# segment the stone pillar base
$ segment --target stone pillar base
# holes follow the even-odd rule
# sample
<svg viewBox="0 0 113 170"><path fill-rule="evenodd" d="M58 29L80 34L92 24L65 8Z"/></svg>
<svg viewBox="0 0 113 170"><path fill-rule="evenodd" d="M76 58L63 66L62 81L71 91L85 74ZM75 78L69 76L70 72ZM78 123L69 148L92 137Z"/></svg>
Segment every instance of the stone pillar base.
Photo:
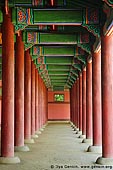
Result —
<svg viewBox="0 0 113 170"><path fill-rule="evenodd" d="M69 121L70 124L73 125L73 122Z"/></svg>
<svg viewBox="0 0 113 170"><path fill-rule="evenodd" d="M73 124L72 127L74 129L77 127Z"/></svg>
<svg viewBox="0 0 113 170"><path fill-rule="evenodd" d="M77 131L76 134L82 135L82 131Z"/></svg>
<svg viewBox="0 0 113 170"><path fill-rule="evenodd" d="M73 125L70 127L73 129L76 127Z"/></svg>
<svg viewBox="0 0 113 170"><path fill-rule="evenodd" d="M96 163L102 165L112 165L113 167L113 158L109 158L99 157L98 159L97 157Z"/></svg>
<svg viewBox="0 0 113 170"><path fill-rule="evenodd" d="M43 131L45 130L42 128L40 128L41 133Z"/></svg>
<svg viewBox="0 0 113 170"><path fill-rule="evenodd" d="M77 127L73 124L72 126L71 124L72 129L76 128Z"/></svg>
<svg viewBox="0 0 113 170"><path fill-rule="evenodd" d="M74 126L73 122L70 122L72 128Z"/></svg>
<svg viewBox="0 0 113 170"><path fill-rule="evenodd" d="M34 133L37 135L41 134L41 131L38 131Z"/></svg>
<svg viewBox="0 0 113 170"><path fill-rule="evenodd" d="M87 152L102 153L102 146L97 146L91 145L93 146L89 146L87 150Z"/></svg>
<svg viewBox="0 0 113 170"><path fill-rule="evenodd" d="M92 144L92 139L83 139L82 143L87 143Z"/></svg>
<svg viewBox="0 0 113 170"><path fill-rule="evenodd" d="M47 123L43 125L44 128L49 124Z"/></svg>
<svg viewBox="0 0 113 170"><path fill-rule="evenodd" d="M79 130L79 128L75 127L77 128L73 128L75 129L73 130L78 132Z"/></svg>
<svg viewBox="0 0 113 170"><path fill-rule="evenodd" d="M27 144L31 144L35 143L34 140L35 139L24 139L24 143Z"/></svg>
<svg viewBox="0 0 113 170"><path fill-rule="evenodd" d="M48 122L47 122L43 125L46 126L48 125Z"/></svg>
<svg viewBox="0 0 113 170"><path fill-rule="evenodd" d="M39 135L35 134L31 136L33 139L37 139L39 137L37 136Z"/></svg>
<svg viewBox="0 0 113 170"><path fill-rule="evenodd" d="M46 127L47 126L43 125L42 129L45 129Z"/></svg>
<svg viewBox="0 0 113 170"><path fill-rule="evenodd" d="M20 163L20 161L19 157L0 157L0 164L13 164Z"/></svg>
<svg viewBox="0 0 113 170"><path fill-rule="evenodd" d="M24 145L25 146L15 146L14 149L15 152L26 152L30 150L29 147Z"/></svg>
<svg viewBox="0 0 113 170"><path fill-rule="evenodd" d="M79 138L84 139L86 138L86 135L80 135Z"/></svg>

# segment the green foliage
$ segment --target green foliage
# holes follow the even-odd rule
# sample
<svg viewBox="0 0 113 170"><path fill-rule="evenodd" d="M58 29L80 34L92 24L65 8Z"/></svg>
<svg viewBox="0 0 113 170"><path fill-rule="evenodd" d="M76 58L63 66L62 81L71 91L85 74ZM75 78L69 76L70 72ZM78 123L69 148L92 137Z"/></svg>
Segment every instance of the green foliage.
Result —
<svg viewBox="0 0 113 170"><path fill-rule="evenodd" d="M54 95L55 101L60 102L64 101L64 94L56 94Z"/></svg>

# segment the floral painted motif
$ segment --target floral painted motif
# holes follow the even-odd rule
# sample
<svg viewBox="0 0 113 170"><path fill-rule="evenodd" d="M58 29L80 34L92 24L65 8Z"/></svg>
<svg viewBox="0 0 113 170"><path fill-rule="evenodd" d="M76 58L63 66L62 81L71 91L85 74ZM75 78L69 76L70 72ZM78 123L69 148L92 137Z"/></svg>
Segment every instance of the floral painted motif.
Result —
<svg viewBox="0 0 113 170"><path fill-rule="evenodd" d="M37 41L37 33L33 32L27 32L27 43L34 43L34 45Z"/></svg>
<svg viewBox="0 0 113 170"><path fill-rule="evenodd" d="M33 5L38 6L43 5L43 0L33 0L32 3Z"/></svg>
<svg viewBox="0 0 113 170"><path fill-rule="evenodd" d="M81 33L80 36L80 43L89 43L89 34L84 33L86 34Z"/></svg>
<svg viewBox="0 0 113 170"><path fill-rule="evenodd" d="M91 9L93 8L89 9L89 7L86 12L86 24L99 24L99 13L98 9Z"/></svg>
<svg viewBox="0 0 113 170"><path fill-rule="evenodd" d="M17 9L17 13L18 19L17 17L18 21L17 19L18 24L26 24L26 9L18 8Z"/></svg>

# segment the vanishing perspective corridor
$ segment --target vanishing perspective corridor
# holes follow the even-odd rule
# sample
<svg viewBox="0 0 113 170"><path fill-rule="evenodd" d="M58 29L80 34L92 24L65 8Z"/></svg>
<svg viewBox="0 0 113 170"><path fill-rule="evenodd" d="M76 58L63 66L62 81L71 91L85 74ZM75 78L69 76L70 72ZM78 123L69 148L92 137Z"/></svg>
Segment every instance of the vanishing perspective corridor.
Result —
<svg viewBox="0 0 113 170"><path fill-rule="evenodd" d="M0 127L1 131L0 152L0 170L42 170L61 169L86 170L94 169L96 170L113 169L113 0L0 0Z"/></svg>

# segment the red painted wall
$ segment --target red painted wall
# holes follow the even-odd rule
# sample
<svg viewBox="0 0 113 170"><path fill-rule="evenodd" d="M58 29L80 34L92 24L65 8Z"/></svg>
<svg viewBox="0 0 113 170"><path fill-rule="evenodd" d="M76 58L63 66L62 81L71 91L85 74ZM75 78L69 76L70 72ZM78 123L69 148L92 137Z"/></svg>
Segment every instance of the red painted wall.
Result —
<svg viewBox="0 0 113 170"><path fill-rule="evenodd" d="M48 120L69 120L70 118L70 92L68 91L53 91L55 92L51 91L48 91ZM55 102L54 99L54 94L64 94L64 102Z"/></svg>

